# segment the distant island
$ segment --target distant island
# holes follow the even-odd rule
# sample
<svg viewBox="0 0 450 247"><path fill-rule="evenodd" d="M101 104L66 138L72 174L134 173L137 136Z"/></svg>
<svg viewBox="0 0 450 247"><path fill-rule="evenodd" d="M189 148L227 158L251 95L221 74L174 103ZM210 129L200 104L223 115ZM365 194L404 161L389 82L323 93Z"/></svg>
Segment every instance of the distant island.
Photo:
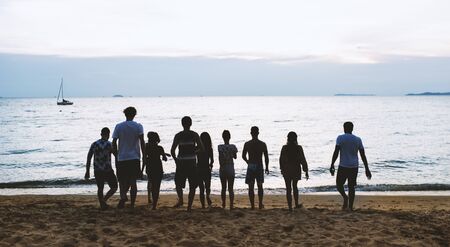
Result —
<svg viewBox="0 0 450 247"><path fill-rule="evenodd" d="M450 92L426 92L422 93L416 93L418 94L412 93L406 94L406 96L450 96Z"/></svg>
<svg viewBox="0 0 450 247"><path fill-rule="evenodd" d="M125 97L122 95L113 95L113 97Z"/></svg>
<svg viewBox="0 0 450 247"><path fill-rule="evenodd" d="M333 96L375 96L375 94L336 94Z"/></svg>

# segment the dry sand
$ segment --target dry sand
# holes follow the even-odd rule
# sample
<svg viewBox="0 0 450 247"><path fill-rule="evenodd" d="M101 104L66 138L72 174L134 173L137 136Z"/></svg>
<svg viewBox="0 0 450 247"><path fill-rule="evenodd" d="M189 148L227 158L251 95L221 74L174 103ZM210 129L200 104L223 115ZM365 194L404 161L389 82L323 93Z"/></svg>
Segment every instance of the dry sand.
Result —
<svg viewBox="0 0 450 247"><path fill-rule="evenodd" d="M170 208L176 201L175 195L161 195L159 210L153 211L146 206L146 196L139 196L136 208L119 210L113 208L106 211L100 211L95 196L43 196L0 196L0 246L164 246L395 246L449 246L450 236L450 197L444 196L357 196L355 212L345 212L340 210L340 197L333 195L307 195L302 197L305 208L289 212L286 208L285 196L279 195L265 196L265 210L249 210L247 196L239 195L236 199L238 209L231 211L219 208L220 200L218 196L213 197L214 207L210 209L200 209L197 196L193 212L186 212L185 208L179 209ZM115 206L118 199L116 195L109 203Z"/></svg>

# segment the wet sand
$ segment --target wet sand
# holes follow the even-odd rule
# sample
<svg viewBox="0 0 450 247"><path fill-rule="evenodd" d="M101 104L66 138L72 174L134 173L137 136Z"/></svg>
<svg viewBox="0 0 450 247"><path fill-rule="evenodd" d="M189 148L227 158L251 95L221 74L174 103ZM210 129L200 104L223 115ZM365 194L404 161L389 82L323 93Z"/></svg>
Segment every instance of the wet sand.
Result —
<svg viewBox="0 0 450 247"><path fill-rule="evenodd" d="M265 210L250 210L247 197L243 194L236 197L237 208L232 211L220 209L220 197L213 196L213 207L209 209L201 209L197 195L192 212L185 212L186 208L176 209L172 208L176 201L175 195L161 195L159 210L151 211L146 204L146 196L139 196L136 208L115 209L119 197L115 196L108 202L113 208L106 211L99 211L96 196L64 195L65 196L26 195L22 196L0 196L0 246L169 246L363 246L450 246L450 196L357 196L355 212L340 211L340 197L333 195L306 195L302 197L304 208L289 212L286 208L286 198L282 195L270 195L265 197Z"/></svg>

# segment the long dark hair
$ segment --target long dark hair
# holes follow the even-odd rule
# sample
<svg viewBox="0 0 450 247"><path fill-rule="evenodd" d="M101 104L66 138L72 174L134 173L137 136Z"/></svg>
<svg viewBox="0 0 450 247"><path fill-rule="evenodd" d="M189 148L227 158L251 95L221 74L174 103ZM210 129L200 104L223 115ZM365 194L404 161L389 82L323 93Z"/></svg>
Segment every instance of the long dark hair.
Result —
<svg viewBox="0 0 450 247"><path fill-rule="evenodd" d="M200 138L202 142L206 152L212 152L212 143L211 138L209 134L210 133L204 132L202 132L200 136Z"/></svg>
<svg viewBox="0 0 450 247"><path fill-rule="evenodd" d="M297 134L294 132L292 131L288 133L287 138L287 142L286 146L287 156L290 161L296 161L299 159L298 150L299 150L298 147Z"/></svg>

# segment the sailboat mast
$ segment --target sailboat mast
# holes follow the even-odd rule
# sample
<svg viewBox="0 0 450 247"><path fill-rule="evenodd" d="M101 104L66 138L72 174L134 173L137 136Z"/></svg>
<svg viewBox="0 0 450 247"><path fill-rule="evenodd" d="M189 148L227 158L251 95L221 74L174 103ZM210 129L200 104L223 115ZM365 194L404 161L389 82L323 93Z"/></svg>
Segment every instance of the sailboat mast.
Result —
<svg viewBox="0 0 450 247"><path fill-rule="evenodd" d="M63 88L63 78L61 78L61 82L62 94L62 98L64 101Z"/></svg>
<svg viewBox="0 0 450 247"><path fill-rule="evenodd" d="M58 103L61 94L62 86L62 79L61 82L58 94L57 101Z"/></svg>

